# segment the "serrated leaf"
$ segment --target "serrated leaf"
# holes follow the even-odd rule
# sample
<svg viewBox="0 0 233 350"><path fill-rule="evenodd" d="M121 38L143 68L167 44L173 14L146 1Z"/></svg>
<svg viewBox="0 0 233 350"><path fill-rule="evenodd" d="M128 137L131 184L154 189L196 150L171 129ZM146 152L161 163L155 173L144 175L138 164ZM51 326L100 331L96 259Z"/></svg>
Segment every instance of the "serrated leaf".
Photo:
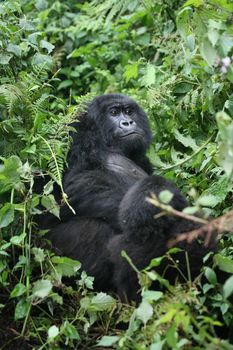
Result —
<svg viewBox="0 0 233 350"><path fill-rule="evenodd" d="M138 64L139 66L138 62L134 62L134 63L127 65L126 65L124 74L123 75L123 76L127 82L131 79L133 78L137 78L138 76Z"/></svg>
<svg viewBox="0 0 233 350"><path fill-rule="evenodd" d="M43 249L35 247L32 248L32 254L33 252L35 261L40 263L44 261L45 259L45 254Z"/></svg>
<svg viewBox="0 0 233 350"><path fill-rule="evenodd" d="M155 71L155 66L151 64L149 64L146 66L145 73L142 78L142 85L146 86L147 87L152 86L155 82L156 74L155 76L156 69Z"/></svg>

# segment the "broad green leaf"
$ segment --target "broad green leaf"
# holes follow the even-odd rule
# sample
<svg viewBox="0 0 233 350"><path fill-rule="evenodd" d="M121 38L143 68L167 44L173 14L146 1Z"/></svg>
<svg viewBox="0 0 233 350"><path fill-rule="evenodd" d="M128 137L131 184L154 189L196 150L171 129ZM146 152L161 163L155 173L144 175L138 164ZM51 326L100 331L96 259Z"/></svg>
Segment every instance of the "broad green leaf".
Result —
<svg viewBox="0 0 233 350"><path fill-rule="evenodd" d="M16 321L17 320L21 319L25 317L29 309L30 305L27 301L26 299L20 299L15 308L15 313L14 317Z"/></svg>
<svg viewBox="0 0 233 350"><path fill-rule="evenodd" d="M160 192L159 195L159 199L162 203L166 204L170 203L174 195L173 193L168 190L164 190Z"/></svg>
<svg viewBox="0 0 233 350"><path fill-rule="evenodd" d="M12 237L11 236L10 242L14 245L18 246L22 246L24 244L25 236L26 238L26 234L25 232L19 235L16 235Z"/></svg>
<svg viewBox="0 0 233 350"><path fill-rule="evenodd" d="M119 340L119 336L103 336L97 343L98 346L106 347L110 347L114 344Z"/></svg>
<svg viewBox="0 0 233 350"><path fill-rule="evenodd" d="M51 194L50 194L46 196L42 196L41 203L47 210L57 217L60 218L59 213L60 215L60 208L55 199L53 195Z"/></svg>
<svg viewBox="0 0 233 350"><path fill-rule="evenodd" d="M163 348L163 346L165 342L165 340L161 340L163 341L159 341L155 343L151 344L150 349L151 350L162 350Z"/></svg>
<svg viewBox="0 0 233 350"><path fill-rule="evenodd" d="M53 50L55 46L50 43L49 42L45 40L41 40L40 43L41 48L45 48L47 51L49 55Z"/></svg>
<svg viewBox="0 0 233 350"><path fill-rule="evenodd" d="M71 259L72 258L55 256L51 258L52 263L56 265L55 268L58 273L62 276L70 277L75 275L77 271L81 268L81 264L79 261Z"/></svg>
<svg viewBox="0 0 233 350"><path fill-rule="evenodd" d="M205 270L205 276L209 282L210 283L213 285L216 285L217 281L217 277L215 271L209 267L206 267Z"/></svg>
<svg viewBox="0 0 233 350"><path fill-rule="evenodd" d="M80 337L77 330L74 325L73 326L70 322L66 321L65 321L63 325L61 326L60 331L63 335L64 334L67 338L72 339L80 340Z"/></svg>
<svg viewBox="0 0 233 350"><path fill-rule="evenodd" d="M16 284L14 288L11 292L10 297L13 298L18 297L24 294L27 290L26 286L24 284L20 283Z"/></svg>
<svg viewBox="0 0 233 350"><path fill-rule="evenodd" d="M197 203L202 206L213 208L219 203L219 202L218 198L211 194L205 194L207 195L202 195L202 196L198 198Z"/></svg>
<svg viewBox="0 0 233 350"><path fill-rule="evenodd" d="M0 210L0 228L2 228L6 227L11 223L13 222L14 218L14 205L10 204L11 203L6 203Z"/></svg>
<svg viewBox="0 0 233 350"><path fill-rule="evenodd" d="M198 207L194 206L190 207L187 207L182 210L183 212L183 213L187 214L192 215L196 213L198 213L196 212L200 209Z"/></svg>
<svg viewBox="0 0 233 350"><path fill-rule="evenodd" d="M149 303L148 301L144 300L143 300L139 306L136 311L137 318L141 320L144 324L145 325L151 318L153 314L153 308Z"/></svg>
<svg viewBox="0 0 233 350"><path fill-rule="evenodd" d="M13 53L15 56L20 57L22 52L21 47L18 45L14 45L16 44L9 43L7 47L7 51Z"/></svg>
<svg viewBox="0 0 233 350"><path fill-rule="evenodd" d="M32 296L38 298L43 298L47 297L52 289L52 284L50 280L44 280L42 279L35 282L32 292Z"/></svg>
<svg viewBox="0 0 233 350"><path fill-rule="evenodd" d="M214 260L216 264L219 268L219 269L228 273L233 273L233 260L228 257L223 256L219 254L217 254L214 256Z"/></svg>
<svg viewBox="0 0 233 350"><path fill-rule="evenodd" d="M223 294L225 298L228 298L233 292L233 276L230 276L226 281L223 286Z"/></svg>
<svg viewBox="0 0 233 350"><path fill-rule="evenodd" d="M189 135L185 136L180 133L176 128L174 131L174 135L176 139L186 147L190 147L190 148L195 151L199 148L198 147L195 140Z"/></svg>
<svg viewBox="0 0 233 350"><path fill-rule="evenodd" d="M218 57L218 55L217 51L212 45L208 39L205 39L201 42L200 47L200 52L203 58L205 59L209 66L213 66L215 63Z"/></svg>
<svg viewBox="0 0 233 350"><path fill-rule="evenodd" d="M155 291L147 290L142 293L143 300L144 299L145 299L149 301L157 301L163 297L163 293L159 291Z"/></svg>
<svg viewBox="0 0 233 350"><path fill-rule="evenodd" d="M48 330L48 339L50 340L55 338L59 333L59 328L56 326L55 325L51 326Z"/></svg>
<svg viewBox="0 0 233 350"><path fill-rule="evenodd" d="M91 302L92 308L93 306L96 311L104 311L111 310L116 303L115 299L105 293L101 293L103 292L99 293L95 296L92 298Z"/></svg>

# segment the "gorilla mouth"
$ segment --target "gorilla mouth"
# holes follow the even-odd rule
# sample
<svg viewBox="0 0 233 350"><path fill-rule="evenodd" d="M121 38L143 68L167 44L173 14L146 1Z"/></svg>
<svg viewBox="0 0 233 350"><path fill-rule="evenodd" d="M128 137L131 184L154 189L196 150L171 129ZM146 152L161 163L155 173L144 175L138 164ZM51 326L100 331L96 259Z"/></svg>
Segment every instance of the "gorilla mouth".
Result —
<svg viewBox="0 0 233 350"><path fill-rule="evenodd" d="M123 138L134 135L137 135L142 137L143 135L142 134L135 131L131 132L130 132L126 134L120 136L120 138Z"/></svg>

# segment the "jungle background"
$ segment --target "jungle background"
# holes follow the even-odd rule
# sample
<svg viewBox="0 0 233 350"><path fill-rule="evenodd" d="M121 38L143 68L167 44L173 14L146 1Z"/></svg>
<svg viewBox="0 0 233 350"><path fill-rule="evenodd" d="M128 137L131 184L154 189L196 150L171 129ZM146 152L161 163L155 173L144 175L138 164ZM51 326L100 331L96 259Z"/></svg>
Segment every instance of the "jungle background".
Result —
<svg viewBox="0 0 233 350"><path fill-rule="evenodd" d="M175 182L192 204L185 212L191 215L199 211L205 219L222 216L232 209L233 163L233 2L226 0L165 0L98 0L85 1L33 0L9 0L0 3L0 200L0 349L123 349L144 350L189 349L233 349L233 307L232 303L233 285L233 235L225 231L219 237L219 251L204 259L202 280L171 286L155 273L162 258L154 259L148 267L138 273L141 286L142 302L138 305L124 305L115 296L94 292L93 278L80 270L80 263L65 257L56 256L50 249L43 245L45 232L38 232L32 216L40 213L38 206L40 201L45 209L59 217L59 209L52 194L54 181L62 188L62 178L67 153L70 147L69 124L76 119L85 102L102 93L121 92L134 98L148 113L153 134L153 144L148 153L156 172ZM33 191L34 180L46 174L52 177L40 195ZM150 283L157 278L164 285L162 290L150 290ZM177 264L173 258L174 248L167 252L172 264Z"/></svg>

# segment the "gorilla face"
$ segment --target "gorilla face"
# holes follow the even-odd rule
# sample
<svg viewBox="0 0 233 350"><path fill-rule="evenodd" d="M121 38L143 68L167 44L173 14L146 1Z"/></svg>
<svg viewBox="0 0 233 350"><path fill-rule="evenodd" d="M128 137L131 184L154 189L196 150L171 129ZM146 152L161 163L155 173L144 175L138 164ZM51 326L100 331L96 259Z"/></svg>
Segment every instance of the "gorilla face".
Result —
<svg viewBox="0 0 233 350"><path fill-rule="evenodd" d="M149 146L151 139L151 134L149 128L147 116L143 110L139 107L137 103L128 97L120 94L107 94L95 98L89 107L88 114L94 116L95 121L103 139L108 147L123 151L124 154L127 155L135 151L144 152Z"/></svg>

